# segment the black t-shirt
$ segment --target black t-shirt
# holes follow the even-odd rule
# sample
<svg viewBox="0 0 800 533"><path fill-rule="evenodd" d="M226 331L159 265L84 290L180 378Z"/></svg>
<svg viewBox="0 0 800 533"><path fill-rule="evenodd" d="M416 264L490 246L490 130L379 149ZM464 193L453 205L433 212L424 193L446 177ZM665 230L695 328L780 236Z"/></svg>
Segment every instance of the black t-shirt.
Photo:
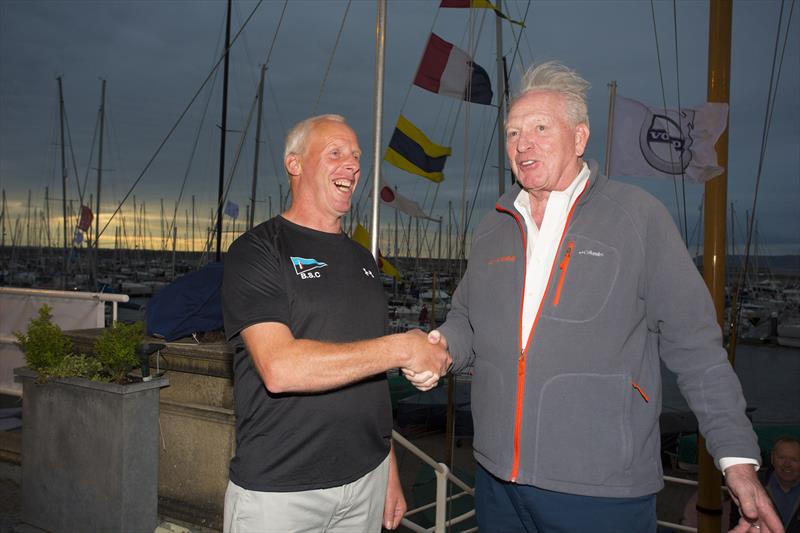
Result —
<svg viewBox="0 0 800 533"><path fill-rule="evenodd" d="M376 467L387 456L392 425L390 400L386 375L382 374L342 388L322 393L294 394L272 394L266 388L243 344L240 331L255 323L274 322L285 324L296 338L335 342L345 342L380 337L386 331L386 302L378 269L370 253L345 235L324 233L294 224L279 216L254 228L240 237L231 245L225 259L222 295L225 332L234 349L234 388L236 423L236 454L230 465L230 480L245 489L261 491L296 491L333 487L354 481Z"/></svg>

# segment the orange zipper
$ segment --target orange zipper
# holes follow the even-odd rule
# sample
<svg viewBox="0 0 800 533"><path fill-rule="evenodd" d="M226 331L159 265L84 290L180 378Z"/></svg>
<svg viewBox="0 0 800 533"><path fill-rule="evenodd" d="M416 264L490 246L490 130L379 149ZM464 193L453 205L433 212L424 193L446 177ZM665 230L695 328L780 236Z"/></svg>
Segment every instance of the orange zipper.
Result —
<svg viewBox="0 0 800 533"><path fill-rule="evenodd" d="M568 241L565 255L559 266L561 271L555 294L553 301L553 306L558 306L559 304L562 288L564 282L574 246L574 241Z"/></svg>
<svg viewBox="0 0 800 533"><path fill-rule="evenodd" d="M649 403L649 399L648 397L643 390L637 383L633 382L632 381L632 385L635 390L638 391L646 403Z"/></svg>
<svg viewBox="0 0 800 533"><path fill-rule="evenodd" d="M525 379L526 354L529 347L545 300L541 301L525 345L522 338L522 318L524 307L524 289L520 303L519 324L520 351L518 362L518 372L513 442L513 456L512 469L510 477L510 482L516 482L519 470L520 455L521 433ZM519 227L522 238L523 252L523 257L527 257L527 246L525 230L522 222L515 213L496 204L496 209L507 213L515 219ZM588 184L588 180L583 189L567 215L567 220L560 239L562 243L575 209ZM527 265L527 259L524 264L523 275L523 281L526 277ZM550 283L554 265L552 265L546 287ZM575 244L571 240L568 244L570 253Z"/></svg>
<svg viewBox="0 0 800 533"><path fill-rule="evenodd" d="M510 481L515 482L518 474L519 466L519 458L521 434L521 426L523 410L524 389L525 381L526 349L530 342L534 328L532 328L526 343L523 339L522 322L521 318L524 310L524 290L520 301L519 322L519 330L520 348L518 361L517 380L517 389L515 403L514 428L513 439L513 461ZM503 211L511 215L517 221L522 239L523 251L523 257L527 257L527 243L523 223L515 213L496 205L496 209ZM527 260L523 265L523 280L526 276L527 266Z"/></svg>

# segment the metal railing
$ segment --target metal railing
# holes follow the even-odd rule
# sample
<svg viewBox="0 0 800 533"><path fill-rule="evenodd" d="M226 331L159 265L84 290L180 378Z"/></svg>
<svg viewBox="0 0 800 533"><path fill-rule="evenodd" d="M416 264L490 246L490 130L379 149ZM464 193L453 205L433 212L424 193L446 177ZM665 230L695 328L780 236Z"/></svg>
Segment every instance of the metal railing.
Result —
<svg viewBox="0 0 800 533"><path fill-rule="evenodd" d="M129 301L129 296L124 294L96 293L9 287L0 287L0 365L0 393L15 396L21 396L22 392L21 386L13 379L13 367L24 365L24 357L16 342L16 337L11 333L18 329L22 330L26 321L35 316L38 308L44 304L49 304L53 309L53 321L63 329L87 329L105 327L105 303L110 302L112 306L112 321L117 322L117 303ZM88 303L95 300L96 304Z"/></svg>
<svg viewBox="0 0 800 533"><path fill-rule="evenodd" d="M447 521L446 511L448 503L465 496L474 496L474 490L452 473L446 464L435 461L423 451L394 430L392 434L394 442L401 445L425 463L432 467L436 476L436 501L407 511L401 522L402 525L418 533L444 533L446 528L469 519L475 515L475 508ZM435 523L433 527L426 528L410 520L409 517L422 512L435 506ZM447 485L448 481L461 488L463 491L451 496L447 496ZM477 531L477 527L465 531L464 533L469 533Z"/></svg>
<svg viewBox="0 0 800 533"><path fill-rule="evenodd" d="M392 435L394 442L404 447L423 462L432 467L436 476L436 497L435 501L407 511L401 522L403 526L417 533L445 533L446 529L475 516L474 509L448 520L446 514L448 503L468 495L474 497L474 488L470 487L451 472L447 465L436 461L396 431L392 431ZM412 521L411 517L431 508L435 508L435 523L433 527L426 528ZM658 525L670 528L677 531L696 533L698 528L661 520L657 520ZM697 487L698 481L666 475L662 477L666 483L672 483ZM448 480L463 490L451 496L447 496L447 486ZM463 531L466 533L472 533L478 531L477 527ZM722 486L721 490L726 491L728 487Z"/></svg>
<svg viewBox="0 0 800 533"><path fill-rule="evenodd" d="M112 321L117 322L117 304L121 302L129 302L129 296L125 294L98 293L38 289L10 287L0 287L0 295L4 294L35 297L42 299L51 299L93 300L112 303Z"/></svg>

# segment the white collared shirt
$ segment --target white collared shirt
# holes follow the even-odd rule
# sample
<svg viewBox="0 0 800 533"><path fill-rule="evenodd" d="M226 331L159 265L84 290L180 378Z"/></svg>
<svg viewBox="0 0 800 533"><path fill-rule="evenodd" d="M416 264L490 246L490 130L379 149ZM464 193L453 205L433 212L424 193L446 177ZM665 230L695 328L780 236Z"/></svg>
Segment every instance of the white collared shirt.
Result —
<svg viewBox="0 0 800 533"><path fill-rule="evenodd" d="M549 280L554 259L558 251L570 211L587 184L590 173L588 166L584 161L581 171L565 190L550 192L541 226L537 227L531 215L529 194L524 190L520 192L513 204L521 214L527 227L526 267L521 336L521 347L525 346Z"/></svg>

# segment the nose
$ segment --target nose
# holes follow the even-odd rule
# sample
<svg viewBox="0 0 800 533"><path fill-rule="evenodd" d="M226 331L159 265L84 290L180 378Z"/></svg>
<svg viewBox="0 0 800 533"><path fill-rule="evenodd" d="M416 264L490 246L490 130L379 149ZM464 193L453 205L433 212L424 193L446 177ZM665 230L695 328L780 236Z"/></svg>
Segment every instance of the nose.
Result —
<svg viewBox="0 0 800 533"><path fill-rule="evenodd" d="M516 146L516 152L525 152L533 146L533 140L531 135L524 131L519 134Z"/></svg>
<svg viewBox="0 0 800 533"><path fill-rule="evenodd" d="M345 162L344 167L346 170L354 175L360 171L360 163L358 158L351 154Z"/></svg>

